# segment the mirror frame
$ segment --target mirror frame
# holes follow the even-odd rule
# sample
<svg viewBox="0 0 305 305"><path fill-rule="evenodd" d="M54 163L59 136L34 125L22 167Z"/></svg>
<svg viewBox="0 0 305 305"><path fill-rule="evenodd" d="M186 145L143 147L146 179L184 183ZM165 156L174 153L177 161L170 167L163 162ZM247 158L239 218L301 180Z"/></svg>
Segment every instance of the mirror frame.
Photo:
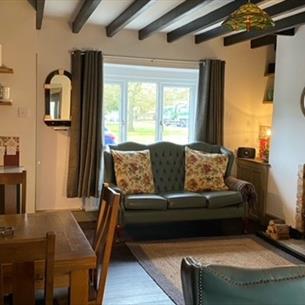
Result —
<svg viewBox="0 0 305 305"><path fill-rule="evenodd" d="M304 87L301 97L301 108L304 115L305 117L305 89Z"/></svg>
<svg viewBox="0 0 305 305"><path fill-rule="evenodd" d="M52 78L57 75L63 75L67 76L70 80L72 83L72 74L69 72L63 69L57 69L59 70L55 70L48 74L44 84L45 100L45 114L43 115L50 115L50 88L46 87L51 83ZM64 126L68 127L71 126L71 120L46 120L44 117L44 121L47 126ZM70 102L70 109L71 107L71 103L72 95L71 93ZM71 85L71 89L72 91L72 87Z"/></svg>

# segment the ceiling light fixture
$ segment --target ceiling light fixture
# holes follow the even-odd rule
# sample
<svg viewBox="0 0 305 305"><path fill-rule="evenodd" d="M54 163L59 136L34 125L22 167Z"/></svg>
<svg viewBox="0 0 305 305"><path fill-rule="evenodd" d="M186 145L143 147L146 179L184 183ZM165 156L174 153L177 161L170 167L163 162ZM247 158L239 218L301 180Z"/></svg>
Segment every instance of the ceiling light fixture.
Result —
<svg viewBox="0 0 305 305"><path fill-rule="evenodd" d="M275 24L271 17L263 10L256 5L250 2L250 0L249 1L231 14L221 25L233 31L248 30L246 31L255 30L264 30L271 27L275 27Z"/></svg>

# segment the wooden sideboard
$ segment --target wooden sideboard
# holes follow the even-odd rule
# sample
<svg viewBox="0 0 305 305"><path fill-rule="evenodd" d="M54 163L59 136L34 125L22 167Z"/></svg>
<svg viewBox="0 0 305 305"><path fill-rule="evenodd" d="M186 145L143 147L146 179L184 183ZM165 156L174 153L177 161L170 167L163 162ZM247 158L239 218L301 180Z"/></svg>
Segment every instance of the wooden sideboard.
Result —
<svg viewBox="0 0 305 305"><path fill-rule="evenodd" d="M23 167L0 167L0 214L12 214L25 213L26 209L26 172ZM21 191L19 190L21 186Z"/></svg>
<svg viewBox="0 0 305 305"><path fill-rule="evenodd" d="M258 160L254 159L238 158L237 161L237 178L251 182L254 186L257 192L258 200L256 209L249 209L249 215L248 213L249 218L259 221L261 224L265 224L266 220L266 204L267 196L268 178L268 174L270 165L268 163Z"/></svg>

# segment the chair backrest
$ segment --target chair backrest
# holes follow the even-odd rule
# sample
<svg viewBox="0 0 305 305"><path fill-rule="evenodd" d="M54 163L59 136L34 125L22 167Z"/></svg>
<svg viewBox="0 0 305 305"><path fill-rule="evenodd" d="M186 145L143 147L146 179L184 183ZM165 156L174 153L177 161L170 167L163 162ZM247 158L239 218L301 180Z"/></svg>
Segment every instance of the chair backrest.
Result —
<svg viewBox="0 0 305 305"><path fill-rule="evenodd" d="M217 304L228 305L236 304L251 305L261 304L268 305L285 305L289 304L300 305L304 305L305 283L305 265L275 267L266 269L262 268L254 269L220 265L202 265L189 257L183 259L181 267L181 272L183 292L185 305L196 305L200 304L211 305L219 305Z"/></svg>
<svg viewBox="0 0 305 305"><path fill-rule="evenodd" d="M0 305L4 305L4 296L8 293L12 294L13 301L13 305L35 305L35 262L37 265L37 261L44 261L45 265L44 284L45 305L49 305L53 304L53 290L54 268L55 244L55 234L52 232L48 232L44 238L26 239L15 239L13 238L0 240ZM12 291L5 291L4 286L6 275L4 271L8 265L12 266L9 276Z"/></svg>
<svg viewBox="0 0 305 305"><path fill-rule="evenodd" d="M109 266L115 234L118 221L118 217L120 202L120 194L116 192L112 189L106 184L104 184L102 190L100 200L99 210L96 229L94 242L93 246L97 256L97 266L96 271L94 275L94 282L97 293L96 304L102 304L106 280L108 272Z"/></svg>

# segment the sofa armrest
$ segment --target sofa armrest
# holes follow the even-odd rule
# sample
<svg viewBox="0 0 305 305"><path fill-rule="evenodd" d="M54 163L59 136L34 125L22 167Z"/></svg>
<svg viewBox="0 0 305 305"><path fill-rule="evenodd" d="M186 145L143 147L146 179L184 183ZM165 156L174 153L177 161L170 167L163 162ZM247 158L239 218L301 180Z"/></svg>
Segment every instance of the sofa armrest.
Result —
<svg viewBox="0 0 305 305"><path fill-rule="evenodd" d="M238 191L240 192L242 196L243 202L248 204L250 208L256 209L257 201L257 194L254 185L250 182L239 179L232 176L228 176L230 177L225 178L225 183L231 191Z"/></svg>
<svg viewBox="0 0 305 305"><path fill-rule="evenodd" d="M200 286L200 264L191 257L186 257L182 259L181 266L181 276L183 295L185 303L185 305L193 305L202 304L200 303L200 299L201 297L200 292L202 288Z"/></svg>
<svg viewBox="0 0 305 305"><path fill-rule="evenodd" d="M299 305L304 304L305 280L305 266L282 266L265 269L244 268L222 265L202 265L189 257L183 259L181 266L181 271L183 292L186 305L197 305L199 304L212 305L220 304L224 305L241 304L245 305L264 304L272 304L283 305L292 304Z"/></svg>

